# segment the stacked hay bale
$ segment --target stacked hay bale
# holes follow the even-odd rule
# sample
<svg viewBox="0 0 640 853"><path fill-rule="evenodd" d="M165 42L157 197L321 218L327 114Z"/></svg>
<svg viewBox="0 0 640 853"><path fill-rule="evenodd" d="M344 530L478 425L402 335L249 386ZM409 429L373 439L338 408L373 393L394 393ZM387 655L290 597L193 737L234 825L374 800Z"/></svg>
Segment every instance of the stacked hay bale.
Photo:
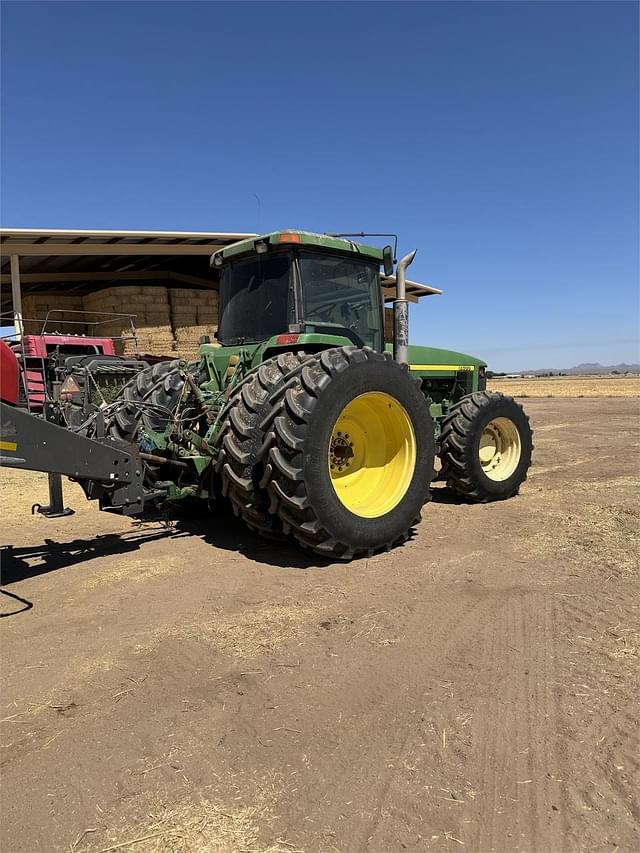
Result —
<svg viewBox="0 0 640 853"><path fill-rule="evenodd" d="M84 311L99 313L86 317L89 322L95 320L97 324L93 327L96 335L120 338L116 342L116 350L122 354L131 354L137 352L158 355L171 355L174 341L167 288L159 286L123 286L110 287L84 296ZM127 317L110 319L98 316L100 312L135 314L134 322L136 333L136 339L132 339L131 324Z"/></svg>
<svg viewBox="0 0 640 853"><path fill-rule="evenodd" d="M70 334L84 334L114 338L117 352L121 354L145 353L193 359L197 358L200 338L207 334L214 344L218 320L218 294L216 290L148 285L124 285L110 286L84 295L55 292L25 295L22 300L26 334L39 334L48 312L53 312L46 331ZM104 313L134 315L135 340L132 333L131 319L127 317L105 317ZM72 311L85 312L75 316Z"/></svg>
<svg viewBox="0 0 640 853"><path fill-rule="evenodd" d="M84 317L70 312L83 310L83 302L81 294L72 294L60 292L45 292L43 293L25 294L22 298L22 314L25 319L24 324L24 330L26 334L39 334L43 328L43 322L50 313L46 328L47 333L58 332L68 334L85 334Z"/></svg>
<svg viewBox="0 0 640 853"><path fill-rule="evenodd" d="M169 290L169 301L174 334L175 336L174 351L179 357L191 360L197 357L200 338L205 335L209 336L212 341L217 330L218 312L218 292L208 289L195 289L175 288Z"/></svg>

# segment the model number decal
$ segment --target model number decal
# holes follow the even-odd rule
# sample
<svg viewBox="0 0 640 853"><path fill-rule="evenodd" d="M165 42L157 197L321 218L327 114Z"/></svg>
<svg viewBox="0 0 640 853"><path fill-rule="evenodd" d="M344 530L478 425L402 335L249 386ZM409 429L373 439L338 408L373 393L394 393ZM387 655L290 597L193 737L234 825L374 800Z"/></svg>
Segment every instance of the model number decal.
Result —
<svg viewBox="0 0 640 853"><path fill-rule="evenodd" d="M416 371L462 371L471 372L476 368L472 365L452 365L448 364L436 365L432 364L428 365L418 364L411 364L409 369Z"/></svg>

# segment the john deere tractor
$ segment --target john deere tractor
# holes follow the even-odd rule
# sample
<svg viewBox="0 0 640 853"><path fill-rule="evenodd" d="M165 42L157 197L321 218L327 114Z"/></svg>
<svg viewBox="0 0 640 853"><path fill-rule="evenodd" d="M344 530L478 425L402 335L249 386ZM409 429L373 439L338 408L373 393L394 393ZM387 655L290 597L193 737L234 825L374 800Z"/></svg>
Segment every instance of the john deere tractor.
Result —
<svg viewBox="0 0 640 853"><path fill-rule="evenodd" d="M429 497L436 455L440 461L439 475L455 493L470 501L488 501L513 497L528 474L533 438L527 416L514 399L486 390L484 361L457 352L409 345L406 270L415 253L403 257L394 270L394 252L357 243L341 237L290 230L244 240L215 253L210 261L220 274L221 313L217 340L201 342L199 362L164 361L138 372L116 399L70 430L56 424L55 410L45 422L19 410L16 389L2 401L2 464L50 472L51 506L46 509L54 516L62 497L51 472L72 476L103 509L135 515L159 505L169 508L190 498L208 502L214 511L225 498L249 527L267 537L293 537L299 544L329 558L348 559L403 543ZM386 345L383 300L394 296L392 341ZM5 389L14 387L15 366L4 353ZM70 424L62 411L58 424Z"/></svg>
<svg viewBox="0 0 640 853"><path fill-rule="evenodd" d="M379 249L342 238L288 230L238 242L214 254L211 262L220 272L221 313L217 341L201 343L199 363L164 362L137 374L108 419L107 434L136 443L145 457L145 483L151 492L166 491L165 501L224 496L249 527L269 537L292 536L302 545L326 556L345 559L391 547L405 540L429 496L436 454L441 459L440 475L454 492L474 502L501 499L516 495L530 464L533 439L526 414L512 398L485 390L485 362L459 353L407 344L408 319L405 275L414 253L401 260L396 271L393 344L385 345L381 265L388 279L393 275L393 249Z"/></svg>

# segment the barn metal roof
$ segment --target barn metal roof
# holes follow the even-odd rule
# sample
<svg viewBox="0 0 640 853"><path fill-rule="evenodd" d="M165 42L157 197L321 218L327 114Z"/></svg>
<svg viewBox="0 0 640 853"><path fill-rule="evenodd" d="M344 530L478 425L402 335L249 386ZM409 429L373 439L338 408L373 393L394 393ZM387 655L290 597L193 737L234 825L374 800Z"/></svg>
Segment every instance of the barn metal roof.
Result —
<svg viewBox="0 0 640 853"><path fill-rule="evenodd" d="M26 272L51 266L49 259L60 259L58 266L70 267L73 262L73 270L96 269L96 256L103 257L100 268L118 270L125 267L129 268L132 258L177 257L209 256L214 251L252 235L245 233L212 232L83 230L6 228L0 230L0 253L2 257L2 273L9 270L9 255L14 254L21 256L21 271ZM76 261L81 258L87 258L85 265ZM142 266L138 260L136 266Z"/></svg>
<svg viewBox="0 0 640 853"><path fill-rule="evenodd" d="M54 255L66 251L65 245L81 246L83 253L102 254L102 246L188 246L198 247L201 251L209 246L222 247L234 242L257 235L250 233L170 231L118 230L1 228L0 232L3 255L7 252L20 254L20 250L24 249L26 253L46 254L46 249L38 247L55 247Z"/></svg>
<svg viewBox="0 0 640 853"><path fill-rule="evenodd" d="M84 291L107 286L111 283L160 283L169 280L186 286L207 287L216 286L217 276L209 267L209 257L214 251L252 235L247 233L167 231L3 228L0 232L0 280L3 285L10 284L10 255L19 255L20 275L23 293L61 288L73 291ZM2 309L6 311L10 303L10 289L3 287Z"/></svg>

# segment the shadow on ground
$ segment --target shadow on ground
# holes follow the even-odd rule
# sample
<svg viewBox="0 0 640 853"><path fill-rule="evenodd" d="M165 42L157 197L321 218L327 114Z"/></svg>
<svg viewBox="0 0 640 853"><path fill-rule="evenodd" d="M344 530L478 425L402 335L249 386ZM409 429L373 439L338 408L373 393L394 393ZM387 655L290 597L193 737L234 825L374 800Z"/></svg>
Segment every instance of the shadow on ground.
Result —
<svg viewBox="0 0 640 853"><path fill-rule="evenodd" d="M280 568L302 570L326 567L333 562L304 549L288 538L276 539L267 539L248 529L244 523L230 514L217 515L178 518L175 523L175 531L199 537L206 543L221 549L239 553L253 561Z"/></svg>
<svg viewBox="0 0 640 853"><path fill-rule="evenodd" d="M96 558L117 556L139 550L150 542L195 536L211 546L240 554L253 561L280 568L302 570L326 567L334 562L305 549L288 539L268 540L252 532L240 521L227 511L218 514L206 513L183 514L172 520L146 521L138 523L131 532L102 534L89 539L76 539L66 542L45 539L42 544L24 547L6 546L0 548L1 572L1 584L8 585L44 574L74 566ZM439 487L431 489L431 498L435 503L458 504L465 501L446 488ZM415 533L412 529L409 541Z"/></svg>
<svg viewBox="0 0 640 853"><path fill-rule="evenodd" d="M431 501L442 504L457 505L473 503L445 486L440 486L432 487L430 493Z"/></svg>
<svg viewBox="0 0 640 853"><path fill-rule="evenodd" d="M138 550L146 543L176 535L175 530L165 529L150 531L143 533L136 531L131 534L102 534L90 539L77 539L67 542L59 542L46 538L43 543L35 546L17 547L10 545L0 547L1 575L1 583L6 585L79 564L95 558L122 554Z"/></svg>
<svg viewBox="0 0 640 853"><path fill-rule="evenodd" d="M33 603L30 601L6 590L0 590L0 594L14 602L15 601L21 605L16 609L6 612L0 613L0 618L5 618L11 616L17 615L33 608Z"/></svg>
<svg viewBox="0 0 640 853"><path fill-rule="evenodd" d="M304 569L327 566L330 562L287 541L269 541L255 534L233 516L224 513L218 516L201 514L179 517L173 521L143 522L129 532L101 534L94 537L60 542L48 538L38 545L21 547L10 545L0 547L0 582L5 586L38 576L78 565L97 558L118 556L136 551L155 541L198 537L207 544L224 550L239 553L256 562L288 569Z"/></svg>

